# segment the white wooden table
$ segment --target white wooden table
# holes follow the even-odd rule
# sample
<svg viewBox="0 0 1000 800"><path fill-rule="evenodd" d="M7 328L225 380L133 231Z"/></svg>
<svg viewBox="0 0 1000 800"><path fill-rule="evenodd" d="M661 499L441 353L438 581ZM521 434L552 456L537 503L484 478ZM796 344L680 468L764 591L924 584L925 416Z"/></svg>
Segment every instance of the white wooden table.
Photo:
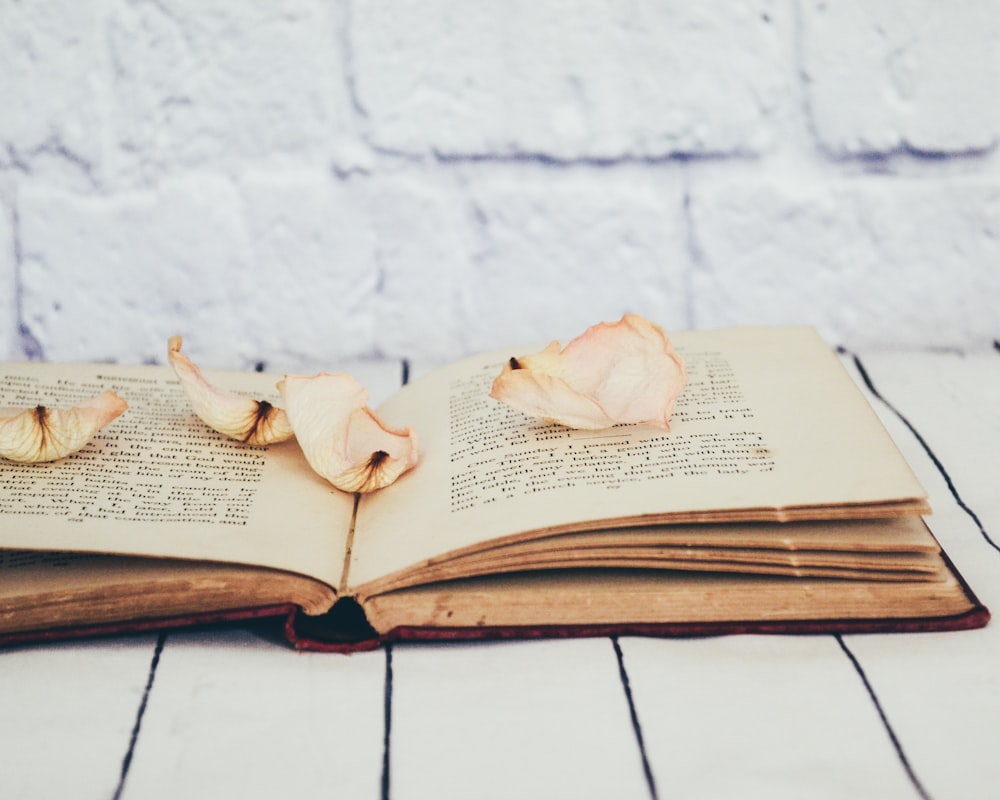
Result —
<svg viewBox="0 0 1000 800"><path fill-rule="evenodd" d="M960 633L797 637L753 636L680 640L627 638L490 644L406 645L349 656L297 653L250 626L0 650L0 798L244 798L312 797L420 799L473 798L922 798L1000 798L1000 619L983 630ZM887 405L872 395L874 404L931 495L935 513L928 521L985 605L1000 611L1000 348L969 352L859 353L863 374L850 353L842 359L861 383L865 373ZM355 370L378 400L400 380L399 364L381 364Z"/></svg>

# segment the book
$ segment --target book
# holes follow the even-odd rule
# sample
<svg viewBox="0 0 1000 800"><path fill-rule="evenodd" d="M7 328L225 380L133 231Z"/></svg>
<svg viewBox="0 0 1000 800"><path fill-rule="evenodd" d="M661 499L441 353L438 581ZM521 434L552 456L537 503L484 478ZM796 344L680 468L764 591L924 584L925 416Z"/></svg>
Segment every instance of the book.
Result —
<svg viewBox="0 0 1000 800"><path fill-rule="evenodd" d="M385 423L418 431L421 462L392 485L364 496L340 492L310 470L295 441L255 448L214 433L196 418L169 367L5 362L0 367L0 406L67 405L111 388L129 402L129 409L76 454L48 464L0 463L0 644L266 617L275 619L296 647L347 652L395 641L557 636L952 630L984 626L990 616L936 542L922 516L930 513L925 492L840 360L811 327L730 328L676 333L670 339L687 363L688 384L674 408L670 431L622 424L602 431L575 430L535 420L488 397L491 381L520 347L462 359L406 385L377 409ZM216 385L277 401L274 374L206 371Z"/></svg>

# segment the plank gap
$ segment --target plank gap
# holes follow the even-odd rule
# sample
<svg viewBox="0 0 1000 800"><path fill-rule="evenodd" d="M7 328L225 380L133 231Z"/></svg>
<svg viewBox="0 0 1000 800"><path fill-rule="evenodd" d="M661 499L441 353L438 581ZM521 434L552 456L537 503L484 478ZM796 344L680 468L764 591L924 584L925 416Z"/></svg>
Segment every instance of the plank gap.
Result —
<svg viewBox="0 0 1000 800"><path fill-rule="evenodd" d="M146 683L136 716L135 724L131 733L128 747L122 763L120 778L113 796L113 800L120 800L133 758L144 716L155 679L158 664L165 645L167 634L162 632L158 637L154 650Z"/></svg>
<svg viewBox="0 0 1000 800"><path fill-rule="evenodd" d="M629 678L624 662L623 653L617 636L612 636L611 640L618 664L619 674L628 707L633 730L640 753L644 775L652 800L658 800L658 794L655 781L647 754L641 727L631 689Z"/></svg>
<svg viewBox="0 0 1000 800"><path fill-rule="evenodd" d="M943 478L949 491L958 505L969 517L977 527L982 537L990 547L1000 553L1000 547L988 533L978 516L966 503L960 495L952 479L942 463L932 450L926 441L905 416L876 389L868 373L857 354L850 351L842 351L852 359L867 389L896 416L915 438L932 462Z"/></svg>
<svg viewBox="0 0 1000 800"><path fill-rule="evenodd" d="M870 698L887 733L901 763L910 781L922 800L931 800L930 796L920 781L911 765L874 689L867 676L859 660L850 649L840 634L833 634L840 647L851 663L862 682Z"/></svg>
<svg viewBox="0 0 1000 800"><path fill-rule="evenodd" d="M390 763L393 683L392 660L392 645L385 645L385 678L384 701L384 725L383 754L381 784L381 800L390 800Z"/></svg>

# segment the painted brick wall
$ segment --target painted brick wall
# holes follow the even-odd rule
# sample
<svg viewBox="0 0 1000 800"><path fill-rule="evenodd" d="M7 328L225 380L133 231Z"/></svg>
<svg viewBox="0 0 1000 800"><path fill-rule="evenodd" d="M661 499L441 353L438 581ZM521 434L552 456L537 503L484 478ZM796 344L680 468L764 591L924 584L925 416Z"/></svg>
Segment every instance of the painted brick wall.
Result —
<svg viewBox="0 0 1000 800"><path fill-rule="evenodd" d="M571 335L591 323L637 310L670 329L775 322L813 322L830 341L855 346L984 346L1000 336L1000 15L994 0L949 3L908 0L661 0L482 0L227 2L223 0L0 0L0 357L161 362L167 336L182 333L189 353L207 365L246 368L261 360L275 370L334 368L344 359L410 356L438 359L490 347Z"/></svg>

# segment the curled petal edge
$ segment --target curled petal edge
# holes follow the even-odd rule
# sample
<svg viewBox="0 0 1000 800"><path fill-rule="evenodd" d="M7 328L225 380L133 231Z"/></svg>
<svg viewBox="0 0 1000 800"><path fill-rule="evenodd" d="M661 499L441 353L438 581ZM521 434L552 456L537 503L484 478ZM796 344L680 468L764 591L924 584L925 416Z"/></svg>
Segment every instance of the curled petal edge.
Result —
<svg viewBox="0 0 1000 800"><path fill-rule="evenodd" d="M686 385L686 366L661 328L637 315L627 313L619 322L594 325L564 347L554 341L540 352L510 359L493 383L490 396L528 415L573 428L599 430L618 424L642 424L669 430L669 421L676 400Z"/></svg>
<svg viewBox="0 0 1000 800"><path fill-rule="evenodd" d="M127 410L127 402L111 390L66 409L52 409L42 405L26 409L0 410L0 457L20 463L39 463L57 460L77 452L89 442L95 434Z"/></svg>
<svg viewBox="0 0 1000 800"><path fill-rule="evenodd" d="M389 485L417 464L419 458L416 434L410 428L396 429L385 425L367 405L368 392L349 375L342 373L320 373L314 376L288 375L278 384L293 429L307 461L315 472L342 491L368 493Z"/></svg>
<svg viewBox="0 0 1000 800"><path fill-rule="evenodd" d="M264 400L259 401L239 394L223 391L209 382L198 367L185 355L181 353L182 339L179 335L168 339L168 360L184 391L196 416L212 429L233 439L252 445L268 445L288 440L294 435L285 411Z"/></svg>

